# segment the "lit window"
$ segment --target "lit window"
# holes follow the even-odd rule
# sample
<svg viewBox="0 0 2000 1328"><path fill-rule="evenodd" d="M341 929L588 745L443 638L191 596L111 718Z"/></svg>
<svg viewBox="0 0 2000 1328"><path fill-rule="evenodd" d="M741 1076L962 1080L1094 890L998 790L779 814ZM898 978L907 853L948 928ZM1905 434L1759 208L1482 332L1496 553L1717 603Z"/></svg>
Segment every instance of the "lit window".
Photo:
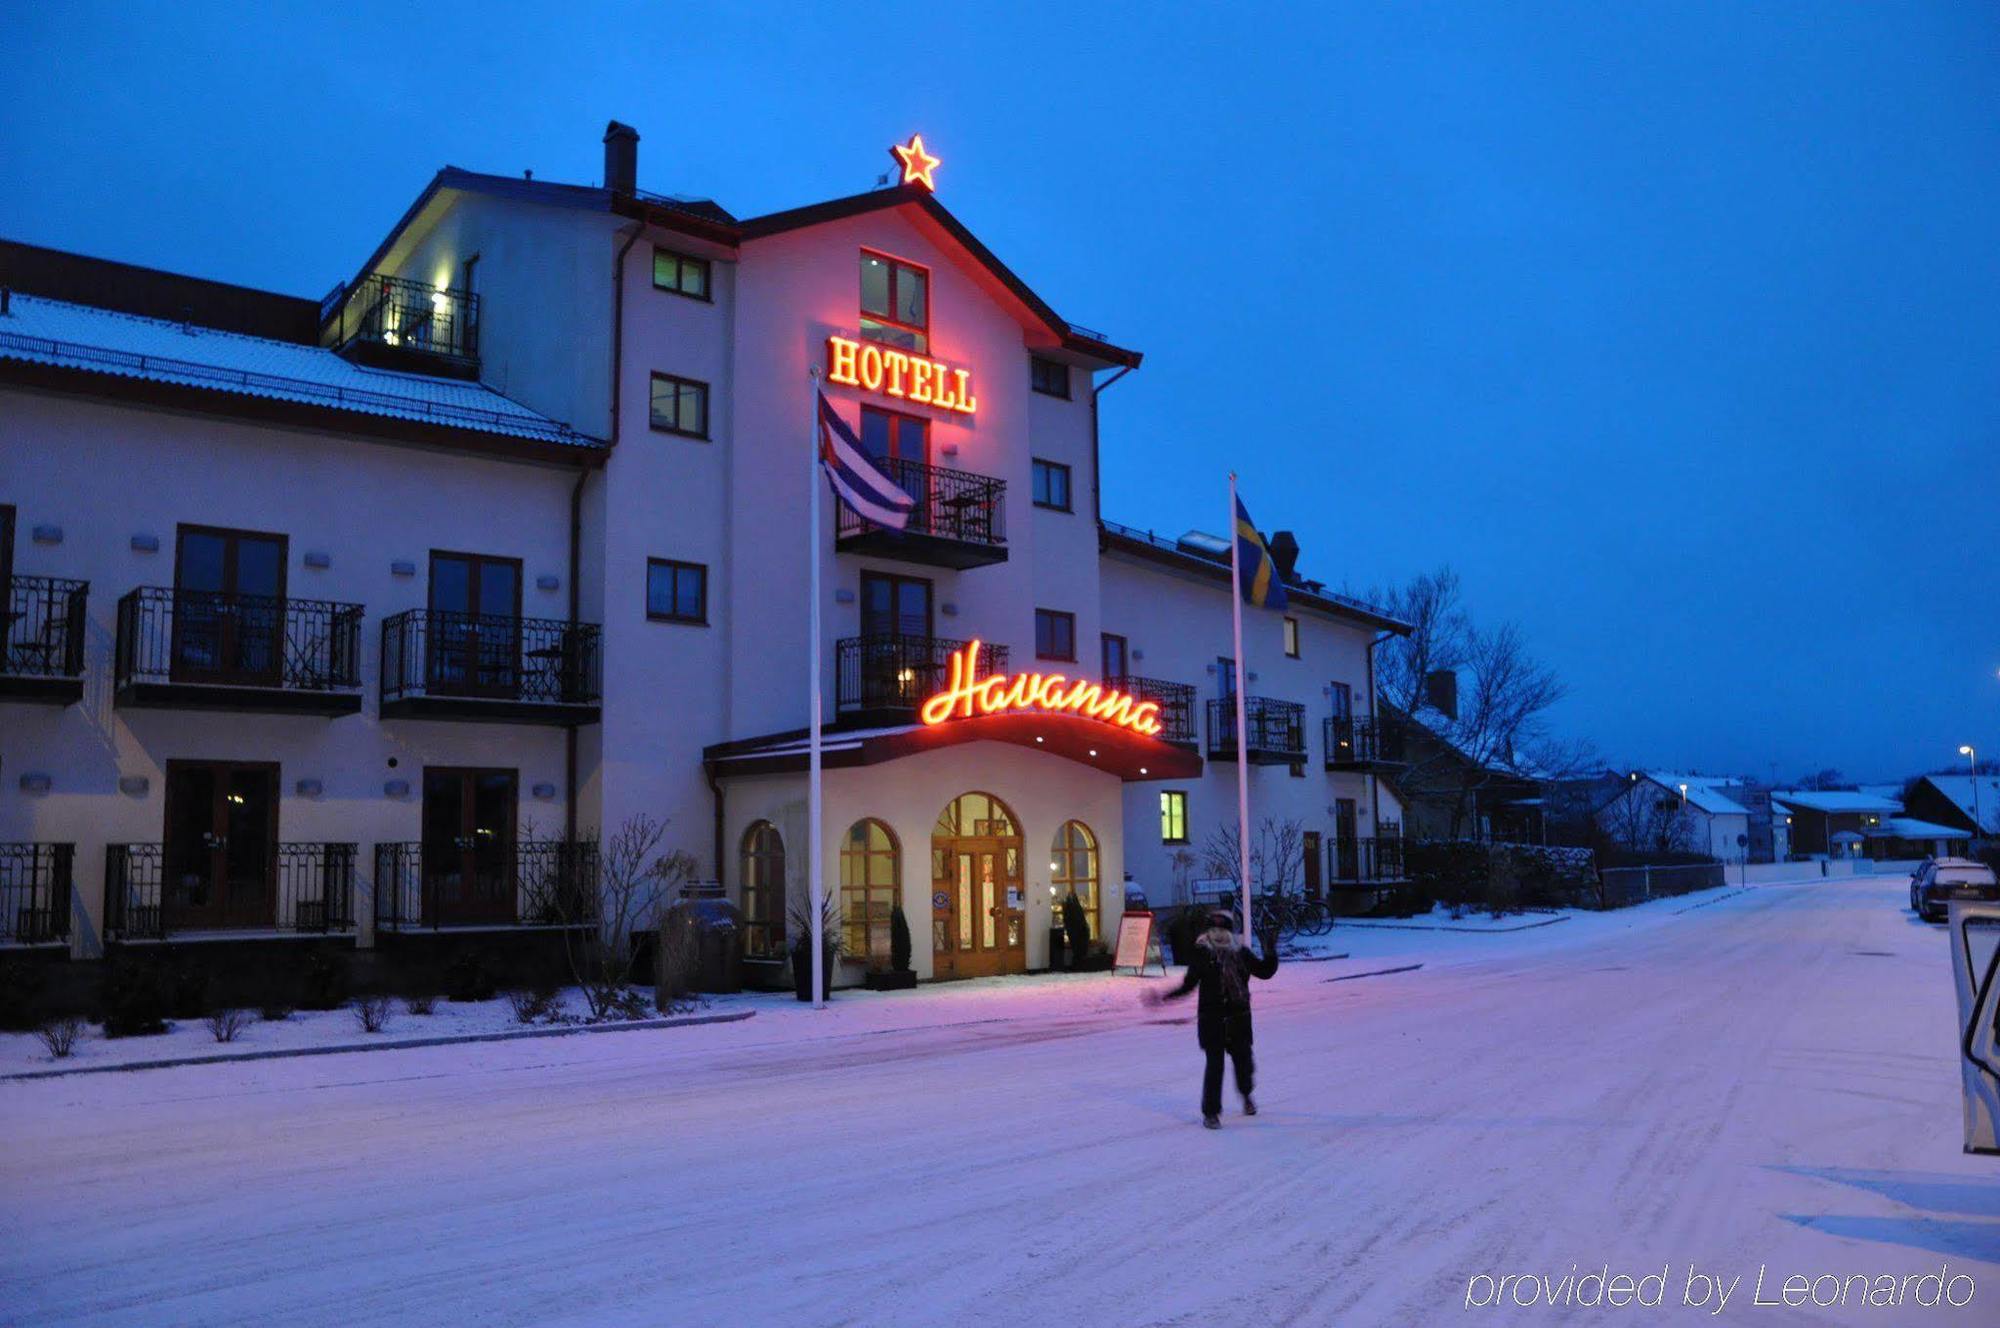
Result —
<svg viewBox="0 0 2000 1328"><path fill-rule="evenodd" d="M785 853L782 839L774 825L767 821L757 821L745 833L741 847L740 861L746 954L758 957L779 957L785 952Z"/></svg>
<svg viewBox="0 0 2000 1328"><path fill-rule="evenodd" d="M928 353L928 274L924 269L864 250L860 260L861 312L859 328L863 338L921 353Z"/></svg>
<svg viewBox="0 0 2000 1328"><path fill-rule="evenodd" d="M1065 661L1075 661L1075 614L1054 610L1036 609L1036 651L1038 658Z"/></svg>
<svg viewBox="0 0 2000 1328"><path fill-rule="evenodd" d="M1187 819L1187 793L1177 790L1167 790L1160 793L1161 837L1163 844L1184 844L1188 842Z"/></svg>
<svg viewBox="0 0 2000 1328"><path fill-rule="evenodd" d="M895 841L887 826L875 819L866 819L851 825L843 839L840 856L840 895L844 953L849 957L868 961L872 966L886 967L891 957L891 915L899 900L899 865Z"/></svg>
<svg viewBox="0 0 2000 1328"><path fill-rule="evenodd" d="M704 301L711 300L711 266L709 261L657 248L654 252L653 282L656 288Z"/></svg>
<svg viewBox="0 0 2000 1328"><path fill-rule="evenodd" d="M708 384L698 381L655 372L651 380L650 422L653 429L704 439L708 438Z"/></svg>
<svg viewBox="0 0 2000 1328"><path fill-rule="evenodd" d="M1036 459L1032 463L1032 500L1035 506L1064 511L1072 511L1071 484L1071 468L1067 465Z"/></svg>
<svg viewBox="0 0 2000 1328"><path fill-rule="evenodd" d="M1064 823L1057 831L1051 850L1051 876L1057 921L1061 922L1063 901L1072 890L1078 897L1089 923L1090 933L1094 938L1098 931L1098 853L1096 839L1088 827L1079 821L1071 820Z"/></svg>
<svg viewBox="0 0 2000 1328"><path fill-rule="evenodd" d="M1036 392L1068 400L1071 394L1069 365L1039 356L1031 356L1031 387Z"/></svg>
<svg viewBox="0 0 2000 1328"><path fill-rule="evenodd" d="M646 606L648 619L700 624L706 624L706 566L657 558L649 558L647 563Z"/></svg>

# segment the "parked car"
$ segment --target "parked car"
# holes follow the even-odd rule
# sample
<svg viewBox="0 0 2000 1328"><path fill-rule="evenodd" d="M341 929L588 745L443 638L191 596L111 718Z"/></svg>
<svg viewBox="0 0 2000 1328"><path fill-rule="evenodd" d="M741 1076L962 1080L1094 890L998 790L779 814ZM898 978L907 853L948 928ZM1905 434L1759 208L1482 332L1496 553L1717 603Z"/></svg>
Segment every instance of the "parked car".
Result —
<svg viewBox="0 0 2000 1328"><path fill-rule="evenodd" d="M2000 901L2000 884L1992 867L1969 859L1947 857L1926 861L1912 874L1910 890L1910 908L1926 921L1941 922L1947 918L1947 902L1953 899L1966 900Z"/></svg>

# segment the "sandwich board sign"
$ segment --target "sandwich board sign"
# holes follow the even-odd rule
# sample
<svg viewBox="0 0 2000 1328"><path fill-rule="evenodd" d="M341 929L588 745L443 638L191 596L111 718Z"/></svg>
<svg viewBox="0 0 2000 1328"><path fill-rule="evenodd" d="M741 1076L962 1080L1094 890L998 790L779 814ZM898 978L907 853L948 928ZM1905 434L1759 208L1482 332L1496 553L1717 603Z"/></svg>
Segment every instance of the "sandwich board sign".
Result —
<svg viewBox="0 0 2000 1328"><path fill-rule="evenodd" d="M1144 911L1128 911L1121 916L1114 954L1114 969L1134 968L1136 975L1143 976L1147 967L1154 962L1159 964L1161 974L1165 975L1166 969L1158 938L1154 930L1154 914Z"/></svg>
<svg viewBox="0 0 2000 1328"><path fill-rule="evenodd" d="M2000 1066L2000 903L1951 901L1948 918L1958 1017L1957 1038L1962 1078L1964 1113L1964 1151L2000 1156Z"/></svg>

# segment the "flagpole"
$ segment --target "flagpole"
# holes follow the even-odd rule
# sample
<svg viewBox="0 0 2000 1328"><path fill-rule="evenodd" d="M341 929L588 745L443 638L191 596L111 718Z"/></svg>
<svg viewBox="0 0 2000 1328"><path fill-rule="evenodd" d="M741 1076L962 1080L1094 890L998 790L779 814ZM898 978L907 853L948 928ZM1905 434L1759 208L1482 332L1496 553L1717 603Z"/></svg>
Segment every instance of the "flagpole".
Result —
<svg viewBox="0 0 2000 1328"><path fill-rule="evenodd" d="M809 848L808 866L811 956L811 988L813 1008L824 1009L824 981L823 854L821 816L822 721L821 618L821 501L818 496L820 473L819 368L811 370L812 421L807 495L810 510L809 647L806 653L809 677L809 768L808 791Z"/></svg>
<svg viewBox="0 0 2000 1328"><path fill-rule="evenodd" d="M1252 930L1248 796L1247 736L1245 690L1248 674L1244 657L1242 604L1243 596L1235 472L1231 472L1229 478L1230 502L1227 529L1231 556L1231 596L1234 645L1232 686L1236 743L1239 829L1239 866L1243 935L1247 943Z"/></svg>

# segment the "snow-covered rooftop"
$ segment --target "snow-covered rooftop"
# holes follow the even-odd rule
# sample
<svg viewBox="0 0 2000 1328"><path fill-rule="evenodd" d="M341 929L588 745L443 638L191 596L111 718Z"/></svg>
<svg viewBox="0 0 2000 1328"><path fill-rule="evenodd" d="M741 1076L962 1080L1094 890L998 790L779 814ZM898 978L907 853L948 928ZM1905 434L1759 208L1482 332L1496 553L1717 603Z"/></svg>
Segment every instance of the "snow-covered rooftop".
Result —
<svg viewBox="0 0 2000 1328"><path fill-rule="evenodd" d="M1970 832L1909 817L1893 816L1883 819L1878 826L1867 828L1863 833L1868 837L1888 837L1920 840L1945 838L1970 840Z"/></svg>
<svg viewBox="0 0 2000 1328"><path fill-rule="evenodd" d="M1982 834L2000 834L2000 776L1981 775L1976 777L1969 775L1933 775L1927 777L1930 784L1980 826ZM1975 782L1977 789L1977 813L1975 817Z"/></svg>
<svg viewBox="0 0 2000 1328"><path fill-rule="evenodd" d="M1771 795L1773 800L1790 806L1826 813L1878 813L1888 815L1900 814L1903 809L1898 800L1852 790L1774 790Z"/></svg>
<svg viewBox="0 0 2000 1328"><path fill-rule="evenodd" d="M393 417L482 433L589 447L595 441L478 383L360 366L325 348L247 335L14 293L8 315L0 318L0 358L236 395L295 402L369 415Z"/></svg>
<svg viewBox="0 0 2000 1328"><path fill-rule="evenodd" d="M1678 792L1684 788L1687 802L1698 810L1711 815L1749 815L1748 809L1720 791L1736 782L1726 778L1654 771L1648 771L1647 778L1671 791Z"/></svg>

